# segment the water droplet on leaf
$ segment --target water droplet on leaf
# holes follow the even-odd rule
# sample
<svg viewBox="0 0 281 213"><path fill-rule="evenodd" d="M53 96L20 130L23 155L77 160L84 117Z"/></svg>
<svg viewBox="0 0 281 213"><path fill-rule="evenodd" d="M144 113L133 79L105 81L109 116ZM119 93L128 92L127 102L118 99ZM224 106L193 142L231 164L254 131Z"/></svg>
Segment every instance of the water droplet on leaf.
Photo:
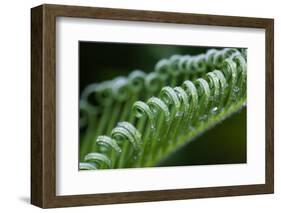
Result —
<svg viewBox="0 0 281 213"><path fill-rule="evenodd" d="M234 87L233 90L235 93L238 93L240 89L238 87Z"/></svg>
<svg viewBox="0 0 281 213"><path fill-rule="evenodd" d="M212 114L216 114L218 111L218 107L213 107L215 108L212 108L211 112Z"/></svg>

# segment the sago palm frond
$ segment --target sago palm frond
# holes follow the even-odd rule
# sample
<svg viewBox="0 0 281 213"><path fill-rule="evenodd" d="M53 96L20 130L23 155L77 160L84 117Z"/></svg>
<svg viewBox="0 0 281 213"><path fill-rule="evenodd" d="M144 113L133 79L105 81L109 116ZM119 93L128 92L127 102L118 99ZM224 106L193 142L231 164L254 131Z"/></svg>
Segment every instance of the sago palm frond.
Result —
<svg viewBox="0 0 281 213"><path fill-rule="evenodd" d="M175 55L168 59L162 59L155 65L155 71L148 74L136 69L127 77L121 77L105 82L88 86L81 95L80 112L80 126L87 129L81 138L80 155L80 169L92 170L97 169L149 167L154 166L184 144L188 143L198 136L239 110L246 104L246 85L247 65L245 52L232 48L226 48L222 50L211 49L205 54L195 56L183 55Z"/></svg>

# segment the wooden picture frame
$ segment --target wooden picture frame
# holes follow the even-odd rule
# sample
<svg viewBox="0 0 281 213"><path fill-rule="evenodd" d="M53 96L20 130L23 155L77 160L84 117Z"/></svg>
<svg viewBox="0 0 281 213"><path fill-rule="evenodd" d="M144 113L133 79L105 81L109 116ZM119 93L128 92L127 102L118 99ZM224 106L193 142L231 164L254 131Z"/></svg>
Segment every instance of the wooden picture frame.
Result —
<svg viewBox="0 0 281 213"><path fill-rule="evenodd" d="M274 147L274 23L273 19L256 18L193 14L162 12L133 10L101 8L45 4L31 9L31 104L31 174L31 204L44 208L91 205L123 203L157 201L228 196L274 193L274 156L273 151ZM217 26L222 26L256 28L265 29L266 39L266 59L266 139L265 184L200 188L184 189L159 190L155 191L137 191L131 192L60 196L56 196L56 78L56 17L87 18L149 22L187 24Z"/></svg>

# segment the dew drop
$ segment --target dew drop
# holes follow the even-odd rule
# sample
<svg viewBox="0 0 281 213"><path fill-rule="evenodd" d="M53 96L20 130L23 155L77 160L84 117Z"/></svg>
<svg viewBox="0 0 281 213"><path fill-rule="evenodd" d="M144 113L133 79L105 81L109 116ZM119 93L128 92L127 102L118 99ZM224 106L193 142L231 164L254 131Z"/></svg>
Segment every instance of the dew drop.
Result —
<svg viewBox="0 0 281 213"><path fill-rule="evenodd" d="M233 90L235 93L238 93L240 89L238 87L234 87Z"/></svg>
<svg viewBox="0 0 281 213"><path fill-rule="evenodd" d="M218 107L213 107L215 108L212 108L211 112L212 114L216 114L218 111Z"/></svg>
<svg viewBox="0 0 281 213"><path fill-rule="evenodd" d="M150 129L153 134L156 132L156 129L154 125L151 125Z"/></svg>

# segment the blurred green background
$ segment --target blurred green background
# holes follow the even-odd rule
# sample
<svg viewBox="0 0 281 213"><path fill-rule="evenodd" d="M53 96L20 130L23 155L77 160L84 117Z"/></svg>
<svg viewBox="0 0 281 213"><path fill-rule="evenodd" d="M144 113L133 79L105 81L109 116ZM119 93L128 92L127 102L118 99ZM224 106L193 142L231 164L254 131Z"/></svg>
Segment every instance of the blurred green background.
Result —
<svg viewBox="0 0 281 213"><path fill-rule="evenodd" d="M79 41L79 86L80 94L87 85L96 82L100 82L111 79L118 76L127 76L133 70L139 69L145 72L152 72L155 64L162 58L168 58L172 55L177 54L183 55L187 54L191 55L195 55L206 52L210 47L181 46L175 45L138 44L120 43L91 42ZM183 146L167 158L160 162L158 166L172 166L195 165L220 164L246 163L246 108L245 108L209 130L191 142ZM215 47L217 50L222 48Z"/></svg>

